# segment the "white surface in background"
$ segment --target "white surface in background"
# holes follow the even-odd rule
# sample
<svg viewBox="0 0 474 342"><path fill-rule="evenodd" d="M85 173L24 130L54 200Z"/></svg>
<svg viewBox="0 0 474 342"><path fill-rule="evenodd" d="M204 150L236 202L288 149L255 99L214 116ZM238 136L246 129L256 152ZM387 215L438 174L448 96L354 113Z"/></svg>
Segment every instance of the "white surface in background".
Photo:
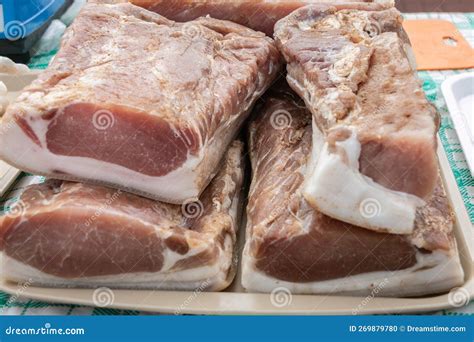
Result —
<svg viewBox="0 0 474 342"><path fill-rule="evenodd" d="M474 143L474 91L473 94L467 96L462 98L459 102L459 105L461 109L461 113L463 113L463 116L466 122L467 126L470 136L471 141ZM474 85L474 79L473 77L472 82Z"/></svg>
<svg viewBox="0 0 474 342"><path fill-rule="evenodd" d="M66 11L61 17L60 20L67 26L69 26L78 13L85 4L88 1L84 0L75 0L74 2Z"/></svg>
<svg viewBox="0 0 474 342"><path fill-rule="evenodd" d="M2 179L7 173L9 169L10 168L8 164L7 164L2 161L0 161L0 179Z"/></svg>
<svg viewBox="0 0 474 342"><path fill-rule="evenodd" d="M443 82L441 88L443 94L454 124L455 129L459 138L462 148L466 157L466 160L472 175L474 176L474 72L469 72L450 77Z"/></svg>
<svg viewBox="0 0 474 342"><path fill-rule="evenodd" d="M8 164L0 160L0 196L1 196L7 191L10 186L19 175L22 172L12 167Z"/></svg>
<svg viewBox="0 0 474 342"><path fill-rule="evenodd" d="M60 42L61 38L64 33L66 29L66 25L62 21L55 19L51 23L45 32L40 39L33 48L34 53L46 53L51 51L59 47Z"/></svg>

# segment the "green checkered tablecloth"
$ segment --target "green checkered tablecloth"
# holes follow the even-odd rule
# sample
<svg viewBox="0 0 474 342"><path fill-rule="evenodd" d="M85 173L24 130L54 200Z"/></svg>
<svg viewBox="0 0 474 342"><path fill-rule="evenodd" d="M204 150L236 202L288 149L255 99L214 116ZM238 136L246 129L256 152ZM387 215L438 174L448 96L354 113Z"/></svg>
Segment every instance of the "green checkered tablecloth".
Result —
<svg viewBox="0 0 474 342"><path fill-rule="evenodd" d="M440 90L440 84L448 77L460 73L472 70L432 71L423 71L418 73L423 82L423 87L429 100L437 107L442 117L439 135L446 153L472 223L474 223L474 180L471 175L447 108ZM0 292L0 314L19 315L115 315L139 315L139 311L109 309L105 308L97 308L64 304L54 304L22 299ZM420 14L406 14L405 19L444 19L454 23L469 43L474 47L474 13L424 13ZM30 62L30 68L42 69L46 68L50 60L57 51L52 51L45 54L34 56ZM434 314L451 315L457 315L474 314L474 300L470 304L451 310L443 310Z"/></svg>

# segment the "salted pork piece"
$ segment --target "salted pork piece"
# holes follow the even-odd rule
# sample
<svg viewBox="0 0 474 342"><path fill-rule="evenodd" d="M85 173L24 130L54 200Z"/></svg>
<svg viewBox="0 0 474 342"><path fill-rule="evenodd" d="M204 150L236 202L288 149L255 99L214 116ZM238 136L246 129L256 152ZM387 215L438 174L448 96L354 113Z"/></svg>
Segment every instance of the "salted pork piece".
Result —
<svg viewBox="0 0 474 342"><path fill-rule="evenodd" d="M437 111L426 99L412 64L409 43L401 26L402 19L399 12L394 8L383 10L358 10L356 6L338 6L320 5L301 8L277 23L275 27L275 38L287 62L288 82L304 101L313 115L313 139L312 158L308 166L303 194L312 206L334 218L381 232L401 234L412 233L415 227L417 208L424 205L431 197L436 186L438 173L436 150L437 144L436 137L439 121ZM376 202L381 214L373 217L365 215L361 209L367 201Z"/></svg>
<svg viewBox="0 0 474 342"><path fill-rule="evenodd" d="M1 272L6 279L19 282L28 281L37 285L53 286L82 287L106 286L114 288L125 288L222 290L232 281L234 274L233 254L240 209L239 200L243 175L242 152L242 143L234 142L225 156L222 168L198 201L179 205L166 204L105 187L65 181L50 180L42 184L30 186L0 219L0 247L2 251Z"/></svg>
<svg viewBox="0 0 474 342"><path fill-rule="evenodd" d="M91 3L86 5L64 36L60 50L47 70L21 94L18 100L9 107L0 125L6 128L0 138L0 158L23 170L59 179L76 180L109 185L155 199L178 204L192 198L197 198L215 174L226 149L234 138L257 98L266 90L280 69L280 56L272 39L263 34L233 23L209 18L202 18L185 24L173 22L159 15L128 3L112 5Z"/></svg>
<svg viewBox="0 0 474 342"><path fill-rule="evenodd" d="M386 0L170 0L129 0L129 2L156 12L172 20L184 22L208 15L217 19L229 20L259 31L263 32L270 36L273 34L273 29L276 22L302 6L315 3L350 3L354 2L369 3L377 2L382 6L389 6L394 1Z"/></svg>
<svg viewBox="0 0 474 342"><path fill-rule="evenodd" d="M440 181L436 185L433 193L417 211L414 230L411 234L393 234L376 232L334 219L314 209L304 197L304 181L311 153L312 138L311 115L298 100L298 96L287 93L272 93L250 127L250 155L252 167L252 179L247 210L247 222L246 241L242 259L242 284L248 291L269 292L282 287L294 293L329 294L333 293L365 295L370 293L383 296L416 296L441 292L463 283L463 274L453 234L453 214ZM366 215L379 215L377 211L368 210Z"/></svg>

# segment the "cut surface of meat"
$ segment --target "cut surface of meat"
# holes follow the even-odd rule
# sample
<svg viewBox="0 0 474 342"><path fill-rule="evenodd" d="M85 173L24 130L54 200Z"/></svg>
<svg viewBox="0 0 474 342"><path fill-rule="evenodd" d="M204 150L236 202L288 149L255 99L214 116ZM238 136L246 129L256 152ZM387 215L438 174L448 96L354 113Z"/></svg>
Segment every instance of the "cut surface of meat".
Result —
<svg viewBox="0 0 474 342"><path fill-rule="evenodd" d="M188 23L175 23L159 15L128 3L112 5L90 3L86 5L64 36L61 47L51 64L20 96L8 109L2 120L3 129L0 138L0 157L9 163L32 173L68 180L78 180L109 185L155 199L179 204L190 198L197 198L215 174L226 148L234 138L257 98L266 90L280 69L280 55L272 39L260 33L234 23L208 18L201 18Z"/></svg>
<svg viewBox="0 0 474 342"><path fill-rule="evenodd" d="M58 180L49 180L44 183L28 187L6 215L0 217L0 247L2 251L2 273L5 278L19 282L27 280L37 285L54 286L107 286L117 288L183 289L220 290L229 285L234 275L233 254L240 209L239 201L243 175L242 142L233 142L225 157L220 171L198 200L181 205L167 204L105 187Z"/></svg>
<svg viewBox="0 0 474 342"><path fill-rule="evenodd" d="M354 2L369 3L378 2L381 8L392 1L352 0L269 0L208 0L206 1L200 0L131 0L129 2L158 13L172 20L180 22L184 22L208 15L213 18L227 20L246 26L255 30L263 32L270 36L273 34L273 30L275 23L295 10L308 4L319 3L350 3Z"/></svg>
<svg viewBox="0 0 474 342"><path fill-rule="evenodd" d="M304 179L311 152L312 139L311 114L297 96L286 88L276 88L269 94L264 107L260 109L250 127L250 155L252 167L252 179L247 210L247 222L246 241L242 259L242 284L249 291L269 292L278 287L284 286L293 293L323 293L368 294L376 287L381 288L377 295L396 296L410 296L434 293L452 288L463 283L463 274L453 234L453 215L440 181L425 206L417 209L414 232L409 235L382 233L373 231L336 220L314 209L303 197Z"/></svg>
<svg viewBox="0 0 474 342"><path fill-rule="evenodd" d="M358 10L356 4L352 6L344 5L314 5L303 7L277 23L275 27L275 39L287 62L288 83L304 100L313 115L313 147L305 187L305 196L312 206L336 219L382 232L409 234L413 231L417 208L430 198L435 188L438 176L436 134L439 124L438 113L426 99L413 67L409 43L401 25L402 20L399 12L393 8L382 10ZM374 200L380 208L382 215L371 217L359 210L367 200Z"/></svg>

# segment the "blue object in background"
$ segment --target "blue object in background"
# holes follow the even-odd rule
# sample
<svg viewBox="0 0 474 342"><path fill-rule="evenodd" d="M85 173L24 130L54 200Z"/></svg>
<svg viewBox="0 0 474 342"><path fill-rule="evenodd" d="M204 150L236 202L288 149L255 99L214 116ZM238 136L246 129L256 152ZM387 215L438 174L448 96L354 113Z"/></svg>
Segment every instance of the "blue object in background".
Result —
<svg viewBox="0 0 474 342"><path fill-rule="evenodd" d="M26 53L41 35L52 20L62 14L73 0L0 0L0 55L19 54Z"/></svg>

